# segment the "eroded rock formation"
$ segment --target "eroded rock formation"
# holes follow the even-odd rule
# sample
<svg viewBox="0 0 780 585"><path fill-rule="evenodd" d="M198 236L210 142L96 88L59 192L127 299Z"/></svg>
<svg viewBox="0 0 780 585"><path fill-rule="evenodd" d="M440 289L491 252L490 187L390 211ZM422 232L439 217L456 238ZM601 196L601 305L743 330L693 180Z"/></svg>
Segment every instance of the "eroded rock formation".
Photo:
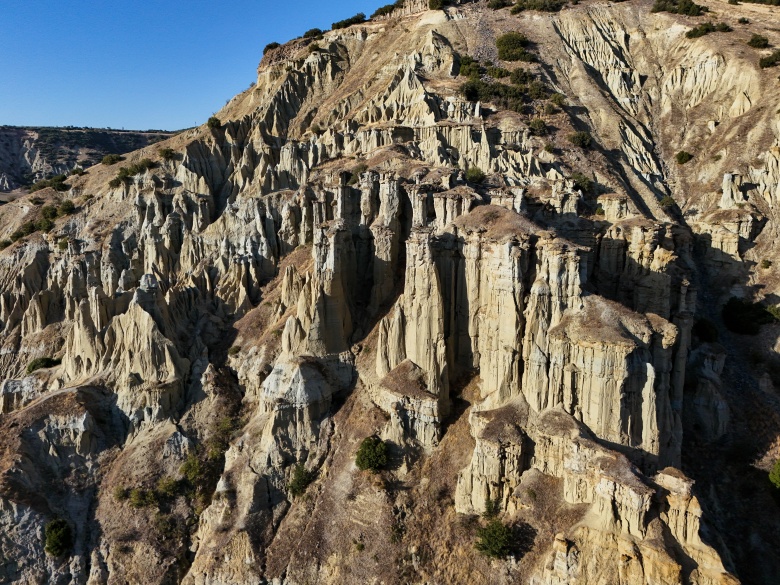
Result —
<svg viewBox="0 0 780 585"><path fill-rule="evenodd" d="M165 141L173 159L149 147L128 156L127 164L151 156L156 166L113 183L120 165L96 167L69 182L69 192L40 191L45 205L71 199L77 207L46 232L14 234L41 212L27 195L0 208L0 238L15 237L0 254L0 580L23 583L471 583L724 585L773 574L776 557L747 568L746 555L718 522L719 487L698 491L710 477L689 454L736 444L746 414L775 404L769 371L759 392L751 390L743 349L705 338L695 324L716 314L725 299L760 284L766 299L779 287L772 268L755 268L762 255L771 256L780 178L776 87L736 46L685 39L690 18L650 11L644 3L586 3L552 13L494 11L483 2L460 2L436 11L415 0L380 18L271 49L259 65L257 83L218 112L220 128L203 126ZM458 76L463 55L499 64L494 38L512 29L530 37L540 63L499 62L508 69L526 68L533 87L522 105L466 100ZM487 511L516 529L509 559L490 561L474 550L476 518ZM390 463L380 475L357 471L353 458L361 440L374 434L388 442ZM72 545L64 558L44 553L44 526L57 517L71 526ZM684 170L674 166L674 152L697 144L699 152ZM575 147L566 136L588 129L594 148ZM762 418L761 436L777 439L777 417ZM543 100L554 92L567 97L556 106ZM754 7L730 7L728 19ZM546 137L531 121L545 118Z"/></svg>

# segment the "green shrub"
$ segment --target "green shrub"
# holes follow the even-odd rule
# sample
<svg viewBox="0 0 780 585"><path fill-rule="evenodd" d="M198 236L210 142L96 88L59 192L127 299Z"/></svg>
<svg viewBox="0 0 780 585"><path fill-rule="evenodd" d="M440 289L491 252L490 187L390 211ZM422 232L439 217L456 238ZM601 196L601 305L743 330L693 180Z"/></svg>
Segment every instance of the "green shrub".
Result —
<svg viewBox="0 0 780 585"><path fill-rule="evenodd" d="M168 161L174 160L176 155L175 151L171 148L167 147L158 149L158 154L163 160Z"/></svg>
<svg viewBox="0 0 780 585"><path fill-rule="evenodd" d="M769 269L772 265L771 261L767 259L763 259L760 263L760 267L765 270Z"/></svg>
<svg viewBox="0 0 780 585"><path fill-rule="evenodd" d="M109 181L109 187L113 188L117 188L118 187L122 184L122 180L120 179L115 177Z"/></svg>
<svg viewBox="0 0 780 585"><path fill-rule="evenodd" d="M495 66L489 66L486 71L489 76L496 79L506 78L506 77L510 76L510 71L504 68Z"/></svg>
<svg viewBox="0 0 780 585"><path fill-rule="evenodd" d="M605 215L605 211L604 208L600 205L598 205L594 212L595 215L599 216L603 216Z"/></svg>
<svg viewBox="0 0 780 585"><path fill-rule="evenodd" d="M44 531L45 539L45 552L54 557L62 557L72 549L72 533L69 525L64 519L55 519L46 524Z"/></svg>
<svg viewBox="0 0 780 585"><path fill-rule="evenodd" d="M241 347L239 346L231 346L228 350L228 352L227 352L229 356L234 356L241 352Z"/></svg>
<svg viewBox="0 0 780 585"><path fill-rule="evenodd" d="M471 79L461 86L461 92L465 98L470 101L479 101L492 103L503 109L507 109L522 113L524 109L524 105L531 100L529 86L508 85L501 83L490 83L484 82L478 79Z"/></svg>
<svg viewBox="0 0 780 585"><path fill-rule="evenodd" d="M263 51L263 55L265 55L270 51L275 49L281 46L280 43L276 42L271 42L264 47Z"/></svg>
<svg viewBox="0 0 780 585"><path fill-rule="evenodd" d="M669 209L673 208L676 204L675 200L671 197L671 196L667 195L663 197L662 198L659 203L662 208L665 209Z"/></svg>
<svg viewBox="0 0 780 585"><path fill-rule="evenodd" d="M221 121L215 116L213 116L208 119L207 123L207 127L211 129L217 129L221 128Z"/></svg>
<svg viewBox="0 0 780 585"><path fill-rule="evenodd" d="M364 439L359 448L356 455L356 465L361 470L370 470L373 472L377 472L388 464L387 444L375 435Z"/></svg>
<svg viewBox="0 0 780 585"><path fill-rule="evenodd" d="M460 56L458 75L476 79L480 78L481 68L478 62L468 55Z"/></svg>
<svg viewBox="0 0 780 585"><path fill-rule="evenodd" d="M559 12L566 4L568 0L518 0L511 10L511 14L517 14L526 10L532 10L548 12ZM577 4L577 0L573 0L573 4Z"/></svg>
<svg viewBox="0 0 780 585"><path fill-rule="evenodd" d="M685 164L694 158L692 154L684 150L679 152L675 155L675 159L678 165L683 165Z"/></svg>
<svg viewBox="0 0 780 585"><path fill-rule="evenodd" d="M0 250L2 250L10 246L13 243L8 239L2 239L4 240L0 240Z"/></svg>
<svg viewBox="0 0 780 585"><path fill-rule="evenodd" d="M47 205L41 208L41 213L43 217L49 219L53 219L57 217L58 213L57 208L52 205Z"/></svg>
<svg viewBox="0 0 780 585"><path fill-rule="evenodd" d="M86 173L82 167L75 167L68 173L72 176L80 176Z"/></svg>
<svg viewBox="0 0 780 585"><path fill-rule="evenodd" d="M764 57L759 60L759 66L762 68L768 68L776 66L780 61L780 50L775 50L770 56Z"/></svg>
<svg viewBox="0 0 780 585"><path fill-rule="evenodd" d="M650 12L667 12L690 16L700 16L710 10L705 6L696 4L691 0L656 0Z"/></svg>
<svg viewBox="0 0 780 585"><path fill-rule="evenodd" d="M526 36L517 32L509 32L497 38L496 43L499 58L506 61L525 61L529 62L535 60L535 56L525 49L529 42Z"/></svg>
<svg viewBox="0 0 780 585"><path fill-rule="evenodd" d="M63 239L60 239L57 245L59 250L63 251L67 250L68 246L68 240L65 238L61 238Z"/></svg>
<svg viewBox="0 0 780 585"><path fill-rule="evenodd" d="M158 499L174 499L179 493L180 482L172 477L163 477L157 482L156 492Z"/></svg>
<svg viewBox="0 0 780 585"><path fill-rule="evenodd" d="M714 25L708 22L699 25L686 32L686 38L698 38L706 35L716 30Z"/></svg>
<svg viewBox="0 0 780 585"><path fill-rule="evenodd" d="M540 81L536 80L530 83L526 88L526 91L529 97L534 100L546 100L549 96L549 92L547 86Z"/></svg>
<svg viewBox="0 0 780 585"><path fill-rule="evenodd" d="M124 501L128 500L130 494L130 490L122 486L118 486L114 488L113 493L115 500L120 501Z"/></svg>
<svg viewBox="0 0 780 585"><path fill-rule="evenodd" d="M444 1L442 0L429 0L428 5L430 10L438 10L442 9L444 5Z"/></svg>
<svg viewBox="0 0 780 585"><path fill-rule="evenodd" d="M366 19L365 14L361 12L350 18L340 21L336 22L332 24L332 29L335 30L346 28L352 25L357 24L363 23Z"/></svg>
<svg viewBox="0 0 780 585"><path fill-rule="evenodd" d="M776 488L780 489L780 458L775 463L772 469L769 474L769 479L772 484Z"/></svg>
<svg viewBox="0 0 780 585"><path fill-rule="evenodd" d="M167 540L178 539L184 535L184 530L177 518L177 516L170 514L157 513L154 518L153 525L158 534Z"/></svg>
<svg viewBox="0 0 780 585"><path fill-rule="evenodd" d="M482 170L477 167L469 167L465 173L465 179L469 182L478 184L483 182L485 178L485 174Z"/></svg>
<svg viewBox="0 0 780 585"><path fill-rule="evenodd" d="M564 107L566 104L566 100L565 96L559 93L554 93L549 96L549 101L556 106L560 107Z"/></svg>
<svg viewBox="0 0 780 585"><path fill-rule="evenodd" d="M371 19L381 16L389 15L395 10L404 6L404 0L397 0L395 3L386 5L379 8L371 15Z"/></svg>
<svg viewBox="0 0 780 585"><path fill-rule="evenodd" d="M315 478L314 474L306 470L305 466L299 463L294 468L290 482L288 486L288 490L291 496L295 498L303 494L306 490L308 486Z"/></svg>
<svg viewBox="0 0 780 585"><path fill-rule="evenodd" d="M129 491L129 503L132 508L142 508L156 504L156 498L154 492L148 492L139 488L135 488Z"/></svg>
<svg viewBox="0 0 780 585"><path fill-rule="evenodd" d="M581 148L586 149L590 148L592 141L592 137L590 133L585 131L580 131L570 134L568 137L569 142L574 145Z"/></svg>
<svg viewBox="0 0 780 585"><path fill-rule="evenodd" d="M198 485L205 474L205 468L198 456L194 453L189 453L186 459L180 468L180 472L187 481L194 485Z"/></svg>
<svg viewBox="0 0 780 585"><path fill-rule="evenodd" d="M61 216L69 215L75 211L75 205L72 200L68 199L64 199L58 207L58 215Z"/></svg>
<svg viewBox="0 0 780 585"><path fill-rule="evenodd" d="M756 335L760 330L761 325L776 322L776 317L773 313L760 303L754 303L732 296L723 308L722 313L724 323L729 330L739 334L752 335Z"/></svg>
<svg viewBox="0 0 780 585"><path fill-rule="evenodd" d="M59 365L62 360L49 357L34 358L28 365L26 369L27 374L30 374L39 369L46 368L50 368Z"/></svg>
<svg viewBox="0 0 780 585"><path fill-rule="evenodd" d="M35 225L38 230L44 232L48 232L55 227L54 222L50 219L44 217L37 221Z"/></svg>
<svg viewBox="0 0 780 585"><path fill-rule="evenodd" d="M725 22L719 22L715 27L716 32L730 32L734 30Z"/></svg>
<svg viewBox="0 0 780 585"><path fill-rule="evenodd" d="M545 122L541 118L536 118L529 123L529 127L533 135L539 136L543 136L547 134L547 126Z"/></svg>
<svg viewBox="0 0 780 585"><path fill-rule="evenodd" d="M308 39L318 39L322 38L323 32L320 28L314 28L310 29L304 33L303 38Z"/></svg>
<svg viewBox="0 0 780 585"><path fill-rule="evenodd" d="M584 194L590 193L594 190L595 184L594 180L589 177L588 176L578 172L576 172L571 175L571 178L574 183L575 188L579 190Z"/></svg>
<svg viewBox="0 0 780 585"><path fill-rule="evenodd" d="M355 185L359 182L361 174L362 174L368 170L368 165L361 163L352 168L347 184L351 186Z"/></svg>
<svg viewBox="0 0 780 585"><path fill-rule="evenodd" d="M510 528L506 526L498 519L493 519L484 527L479 529L477 533L478 539L475 545L477 550L487 556L495 558L503 558L508 554L510 542L512 536Z"/></svg>
<svg viewBox="0 0 780 585"><path fill-rule="evenodd" d="M511 72L510 77L510 83L520 86L524 86L529 84L533 82L535 78L534 74L524 69L520 68Z"/></svg>
<svg viewBox="0 0 780 585"><path fill-rule="evenodd" d="M487 3L488 8L495 10L501 9L507 7L511 5L511 0L489 0L488 5Z"/></svg>
<svg viewBox="0 0 780 585"><path fill-rule="evenodd" d="M101 162L105 165L112 165L124 160L123 157L117 154L109 154L104 156Z"/></svg>
<svg viewBox="0 0 780 585"><path fill-rule="evenodd" d="M30 187L30 192L34 192L50 187L58 191L66 191L70 188L63 182L67 179L66 175L61 174L51 177L50 179L39 181L34 184Z"/></svg>
<svg viewBox="0 0 780 585"><path fill-rule="evenodd" d="M750 23L749 19L748 19L744 17L740 17L738 20L738 23L741 24L745 25Z"/></svg>
<svg viewBox="0 0 780 585"><path fill-rule="evenodd" d="M485 509L482 515L484 518L489 520L494 518L498 516L499 510L499 504L498 500L488 498L485 503Z"/></svg>
<svg viewBox="0 0 780 585"><path fill-rule="evenodd" d="M747 43L751 47L759 49L767 48L769 46L769 42L767 37L757 34L753 34L751 38Z"/></svg>

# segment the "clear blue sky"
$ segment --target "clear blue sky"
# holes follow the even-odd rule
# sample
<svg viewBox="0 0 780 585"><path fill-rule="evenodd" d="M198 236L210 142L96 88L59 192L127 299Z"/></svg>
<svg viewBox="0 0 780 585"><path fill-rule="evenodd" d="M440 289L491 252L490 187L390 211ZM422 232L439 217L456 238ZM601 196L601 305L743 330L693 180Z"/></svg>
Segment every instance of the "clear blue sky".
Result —
<svg viewBox="0 0 780 585"><path fill-rule="evenodd" d="M67 125L135 129L178 129L198 125L256 79L255 71L265 45L273 41L284 42L314 27L329 29L332 22L363 12L369 15L378 7L393 0L0 0L0 125L61 126Z"/></svg>

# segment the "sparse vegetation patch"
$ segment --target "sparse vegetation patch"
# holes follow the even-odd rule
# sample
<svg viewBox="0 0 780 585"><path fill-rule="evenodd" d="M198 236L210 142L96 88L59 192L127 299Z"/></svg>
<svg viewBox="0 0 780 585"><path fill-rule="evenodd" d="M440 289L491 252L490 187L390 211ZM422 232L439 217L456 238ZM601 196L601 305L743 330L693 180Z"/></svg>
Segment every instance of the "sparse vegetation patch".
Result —
<svg viewBox="0 0 780 585"><path fill-rule="evenodd" d="M346 28L350 26L355 24L359 24L365 22L366 18L365 14L361 12L350 18L340 21L338 21L332 24L332 29L334 30Z"/></svg>
<svg viewBox="0 0 780 585"><path fill-rule="evenodd" d="M387 447L386 443L376 436L364 438L356 454L356 465L362 471L369 470L376 473L387 465L388 460Z"/></svg>
<svg viewBox="0 0 780 585"><path fill-rule="evenodd" d="M34 372L39 369L46 368L50 368L59 365L62 360L49 357L34 358L28 365L26 371L28 375Z"/></svg>
<svg viewBox="0 0 780 585"><path fill-rule="evenodd" d="M690 16L700 16L710 10L705 6L699 5L691 0L656 0L651 10L653 12L665 12Z"/></svg>

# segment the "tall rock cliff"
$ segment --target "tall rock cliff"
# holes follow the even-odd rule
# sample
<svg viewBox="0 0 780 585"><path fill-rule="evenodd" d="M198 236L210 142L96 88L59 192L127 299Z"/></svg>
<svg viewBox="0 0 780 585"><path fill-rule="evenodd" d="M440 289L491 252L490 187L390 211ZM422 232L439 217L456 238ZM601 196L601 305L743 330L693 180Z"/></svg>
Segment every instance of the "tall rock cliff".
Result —
<svg viewBox="0 0 780 585"><path fill-rule="evenodd" d="M720 315L732 296L773 306L780 291L775 240L780 179L780 89L772 69L758 67L763 52L744 44L757 31L780 45L780 18L770 7L706 0L706 19L654 11L646 0L612 4L589 0L551 13L498 7L502 2L455 2L433 11L421 0L407 0L369 20L271 48L259 63L256 85L234 98L207 124L68 179L66 192L45 189L0 206L0 581L15 583L275 583L531 583L538 585L771 583L779 572L777 524L780 512L763 471L779 449L780 402L775 391L778 324L765 323L756 337L734 333ZM385 442L389 458L378 473L358 470L354 459L362 440L372 436ZM487 526L509 529L495 559L474 547ZM710 17L733 28L690 39L685 33Z"/></svg>

